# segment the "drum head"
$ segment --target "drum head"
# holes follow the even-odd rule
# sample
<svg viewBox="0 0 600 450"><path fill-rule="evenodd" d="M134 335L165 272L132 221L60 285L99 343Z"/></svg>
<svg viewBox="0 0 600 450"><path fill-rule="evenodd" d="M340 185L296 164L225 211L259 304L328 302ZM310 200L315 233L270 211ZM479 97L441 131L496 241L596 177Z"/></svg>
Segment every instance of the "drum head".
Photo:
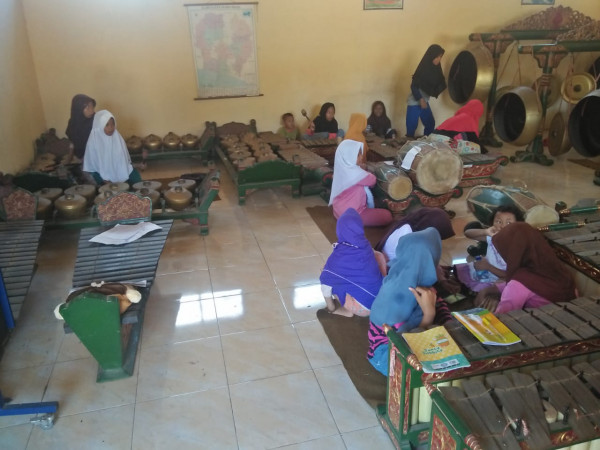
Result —
<svg viewBox="0 0 600 450"><path fill-rule="evenodd" d="M525 221L529 224L534 227L540 227L559 222L559 215L557 211L550 207L546 205L536 205L527 211L525 215Z"/></svg>
<svg viewBox="0 0 600 450"><path fill-rule="evenodd" d="M463 164L461 158L453 151L449 149L434 149L423 156L416 171L416 176L419 187L430 194L437 195L443 194L451 191L454 187L458 185L462 178Z"/></svg>
<svg viewBox="0 0 600 450"><path fill-rule="evenodd" d="M405 199L410 195L413 189L413 185L411 180L409 177L402 174L393 179L390 180L387 190L388 194L392 199L397 201Z"/></svg>

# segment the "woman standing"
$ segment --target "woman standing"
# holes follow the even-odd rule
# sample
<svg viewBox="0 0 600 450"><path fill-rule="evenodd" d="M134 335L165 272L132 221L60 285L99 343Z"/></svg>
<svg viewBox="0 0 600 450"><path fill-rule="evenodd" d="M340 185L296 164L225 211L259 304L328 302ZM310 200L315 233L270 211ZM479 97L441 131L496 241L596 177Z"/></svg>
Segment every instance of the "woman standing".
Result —
<svg viewBox="0 0 600 450"><path fill-rule="evenodd" d="M407 137L413 138L420 118L424 126L424 135L429 135L435 128L435 120L429 105L429 101L430 97L438 97L440 93L446 89L446 84L440 63L445 50L437 44L433 44L427 50L413 75L411 86L411 93L408 98L407 115L406 119L407 131Z"/></svg>

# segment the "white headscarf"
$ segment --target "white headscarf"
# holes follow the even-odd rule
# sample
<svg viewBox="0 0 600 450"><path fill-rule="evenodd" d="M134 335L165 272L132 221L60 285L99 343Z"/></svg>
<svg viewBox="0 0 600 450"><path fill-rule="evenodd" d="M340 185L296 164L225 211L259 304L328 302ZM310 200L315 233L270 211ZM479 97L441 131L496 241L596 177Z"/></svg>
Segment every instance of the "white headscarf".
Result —
<svg viewBox="0 0 600 450"><path fill-rule="evenodd" d="M128 151L124 140L116 128L116 120L112 114L106 110L102 110L95 113L91 132L87 142L83 165L83 170L87 172L97 172L103 180L114 182L123 182L127 180L133 169ZM115 131L110 137L103 131L106 125L111 118L115 121Z"/></svg>
<svg viewBox="0 0 600 450"><path fill-rule="evenodd" d="M352 140L343 140L336 149L335 158L333 179L329 205L332 205L334 199L345 190L353 186L370 174L356 164L359 153L363 151L363 143Z"/></svg>

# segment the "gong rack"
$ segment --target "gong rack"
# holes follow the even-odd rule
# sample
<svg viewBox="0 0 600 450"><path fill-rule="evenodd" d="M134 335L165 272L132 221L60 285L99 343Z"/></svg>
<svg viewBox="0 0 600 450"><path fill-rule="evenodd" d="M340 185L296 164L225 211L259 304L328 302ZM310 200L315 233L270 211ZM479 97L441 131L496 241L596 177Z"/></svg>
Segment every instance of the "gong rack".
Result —
<svg viewBox="0 0 600 450"><path fill-rule="evenodd" d="M492 113L496 98L497 82L499 63L501 56L513 42L523 40L553 40L560 34L569 30L567 29L560 29L556 30L503 30L498 33L473 33L469 35L470 42L480 42L490 51L493 61L493 77L491 86L489 91L486 112L486 121L480 133L480 141L485 145L493 147L501 147L502 143L495 138Z"/></svg>
<svg viewBox="0 0 600 450"><path fill-rule="evenodd" d="M511 157L511 162L519 162L528 161L537 163L548 166L553 164L553 160L547 157L543 152L543 132L545 124L546 114L548 108L549 88L551 77L553 70L557 68L561 60L569 53L576 53L600 51L600 40L594 40L592 41L563 41L559 43L551 43L527 45L519 45L518 52L522 54L531 54L537 62L543 72L540 82L541 91L540 96L542 115L537 134L532 142L523 150L516 151L514 156Z"/></svg>

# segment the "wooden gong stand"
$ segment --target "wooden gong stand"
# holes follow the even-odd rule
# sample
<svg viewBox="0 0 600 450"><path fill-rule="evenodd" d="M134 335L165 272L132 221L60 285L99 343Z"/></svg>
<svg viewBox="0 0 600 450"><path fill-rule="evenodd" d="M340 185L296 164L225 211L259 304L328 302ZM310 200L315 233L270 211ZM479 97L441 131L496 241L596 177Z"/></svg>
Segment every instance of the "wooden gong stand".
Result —
<svg viewBox="0 0 600 450"><path fill-rule="evenodd" d="M510 158L511 162L535 162L542 165L548 166L552 165L554 161L545 155L543 149L543 134L548 106L548 100L550 93L548 88L553 70L557 68L561 60L569 53L591 52L600 50L600 41L564 41L564 42L548 44L537 44L517 47L520 54L531 54L537 62L543 73L540 82L541 91L540 96L542 111L542 116L537 134L532 142L523 150L516 151L514 156Z"/></svg>

